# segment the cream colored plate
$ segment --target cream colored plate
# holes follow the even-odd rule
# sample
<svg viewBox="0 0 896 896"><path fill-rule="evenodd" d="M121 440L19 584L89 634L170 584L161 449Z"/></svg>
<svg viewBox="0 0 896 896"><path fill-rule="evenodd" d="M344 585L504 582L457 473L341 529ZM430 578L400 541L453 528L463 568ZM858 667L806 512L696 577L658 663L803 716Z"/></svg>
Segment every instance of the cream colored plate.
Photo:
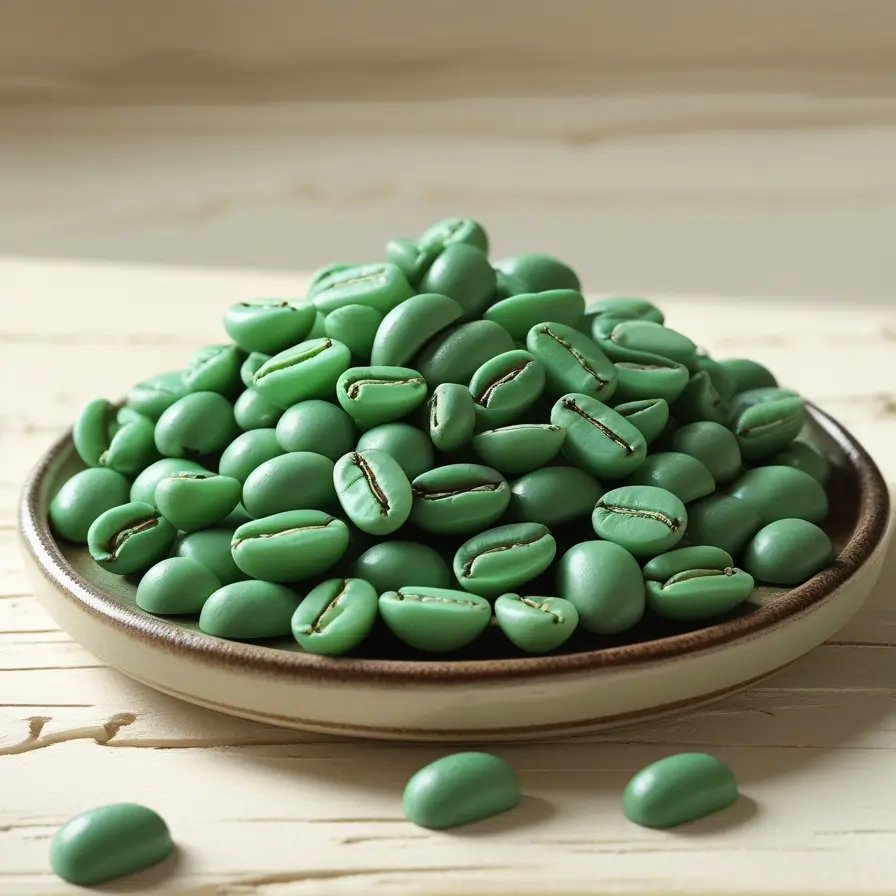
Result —
<svg viewBox="0 0 896 896"><path fill-rule="evenodd" d="M152 617L135 606L133 584L98 569L84 549L55 542L46 523L49 501L61 483L79 467L69 437L62 439L43 457L24 487L20 523L22 548L35 593L59 625L102 660L158 690L222 712L285 726L359 737L411 740L520 739L567 735L648 718L713 700L742 688L792 662L834 634L864 603L879 575L886 544L889 504L886 486L876 466L852 437L829 417L812 408L810 434L837 464L829 489L832 511L829 531L839 552L836 562L796 590L760 589L742 613L705 629L692 629L647 620L621 640L595 642L581 634L564 653L540 658L514 656L497 632L487 632L476 653L449 662L382 657L391 647L374 639L359 658L325 658L306 655L291 641L272 646L227 642L199 632L195 625Z"/></svg>

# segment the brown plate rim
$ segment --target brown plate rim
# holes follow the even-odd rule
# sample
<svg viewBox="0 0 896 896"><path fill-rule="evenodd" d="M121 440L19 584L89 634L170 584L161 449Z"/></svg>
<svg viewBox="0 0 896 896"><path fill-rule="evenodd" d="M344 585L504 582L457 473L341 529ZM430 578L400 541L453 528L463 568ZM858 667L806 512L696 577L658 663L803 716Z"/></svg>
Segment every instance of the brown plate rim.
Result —
<svg viewBox="0 0 896 896"><path fill-rule="evenodd" d="M50 584L93 616L157 647L203 663L224 666L257 674L343 684L388 683L398 685L473 682L490 683L644 665L717 649L748 639L808 611L824 601L865 563L883 541L889 519L889 494L884 478L869 454L843 426L811 403L807 403L811 418L840 449L856 473L859 492L859 515L853 535L834 562L802 585L749 614L696 631L640 643L558 655L507 659L450 661L329 658L224 640L183 629L178 625L127 606L78 575L64 557L39 511L45 474L71 441L71 430L56 440L29 474L21 494L19 526L24 548Z"/></svg>

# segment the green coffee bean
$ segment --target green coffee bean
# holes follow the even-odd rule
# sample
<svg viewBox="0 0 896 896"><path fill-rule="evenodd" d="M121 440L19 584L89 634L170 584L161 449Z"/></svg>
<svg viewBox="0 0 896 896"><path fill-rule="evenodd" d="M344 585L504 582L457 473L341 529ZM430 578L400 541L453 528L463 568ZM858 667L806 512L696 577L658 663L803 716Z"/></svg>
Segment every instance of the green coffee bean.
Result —
<svg viewBox="0 0 896 896"><path fill-rule="evenodd" d="M472 436L476 423L476 416L473 399L468 389L459 384L445 383L436 387L429 403L429 427L430 437L434 445L441 450L448 452L457 450L467 443Z"/></svg>
<svg viewBox="0 0 896 896"><path fill-rule="evenodd" d="M626 403L651 399L661 399L671 404L676 401L688 384L689 372L683 365L655 356L643 355L638 358L630 358L616 361L614 365L616 370L616 388L614 397L617 402ZM597 343L602 349L606 349L607 341Z"/></svg>
<svg viewBox="0 0 896 896"><path fill-rule="evenodd" d="M253 388L248 388L243 391L234 404L233 412L236 423L244 431L275 427L284 413L282 409L266 401Z"/></svg>
<svg viewBox="0 0 896 896"><path fill-rule="evenodd" d="M315 308L324 314L328 314L344 306L357 304L371 307L385 315L393 308L414 294L414 290L399 267L390 263L374 263L334 270L313 283L309 296Z"/></svg>
<svg viewBox="0 0 896 896"><path fill-rule="evenodd" d="M835 552L830 539L825 532L811 522L800 519L779 519L765 526L758 531L747 546L744 556L744 568L757 579L772 585L791 586L806 581L834 560Z"/></svg>
<svg viewBox="0 0 896 896"><path fill-rule="evenodd" d="M516 277L496 269L496 288L495 301L498 302L516 295L526 294L530 292L529 288L523 281Z"/></svg>
<svg viewBox="0 0 896 896"><path fill-rule="evenodd" d="M672 439L675 433L683 426L671 416L671 408L670 415L664 428L656 438L651 447L657 451L663 451L672 450Z"/></svg>
<svg viewBox="0 0 896 896"><path fill-rule="evenodd" d="M731 555L720 548L707 545L679 548L656 556L644 565L643 574L646 581L663 582L683 572L694 569L724 570L734 565Z"/></svg>
<svg viewBox="0 0 896 896"><path fill-rule="evenodd" d="M89 887L148 868L161 862L171 854L174 847L168 827L162 818L152 810L136 803L116 803L89 809L69 819L53 836L50 851L50 864L54 873L68 883Z"/></svg>
<svg viewBox="0 0 896 896"><path fill-rule="evenodd" d="M402 641L412 647L427 652L452 652L467 646L485 630L491 618L491 605L479 595L448 589L409 586L382 594L379 599L379 614L390 630Z"/></svg>
<svg viewBox="0 0 896 896"><path fill-rule="evenodd" d="M545 383L544 367L528 352L515 350L497 356L483 364L471 378L469 389L474 401L480 429L499 427L518 420L541 396Z"/></svg>
<svg viewBox="0 0 896 896"><path fill-rule="evenodd" d="M243 572L254 578L271 582L289 582L310 578L323 572L339 560L348 546L349 534L346 524L324 512L315 510L299 510L280 513L244 524L233 533L231 548L234 561Z"/></svg>
<svg viewBox="0 0 896 896"><path fill-rule="evenodd" d="M417 771L406 785L402 800L402 808L407 819L418 826L435 830L453 828L513 809L521 800L520 783L511 766L500 758L486 753L462 752L445 756Z"/></svg>
<svg viewBox="0 0 896 896"><path fill-rule="evenodd" d="M664 489L647 485L630 485L611 490L604 494L597 502L592 517L593 530L602 538L620 545L637 557L651 556L671 548L681 540L687 525L687 512L681 500L672 493Z"/></svg>
<svg viewBox="0 0 896 896"><path fill-rule="evenodd" d="M607 313L599 314L591 314L586 311L590 319L590 336L604 351L611 360L618 361L646 358L662 358L662 356L639 349L633 349L612 338L615 330L622 324L640 320L639 318L621 317ZM665 358L666 362L673 359Z"/></svg>
<svg viewBox="0 0 896 896"><path fill-rule="evenodd" d="M270 428L264 428L246 432L236 437L221 455L218 468L221 475L229 476L244 484L252 472L263 463L284 453L277 437L277 430Z"/></svg>
<svg viewBox="0 0 896 896"><path fill-rule="evenodd" d="M591 328L590 337L600 346L611 360L617 361L644 358L661 358L662 356L653 353L623 345L621 341L613 339L613 332L624 323L637 322L640 318L620 317L605 313L604 314L590 315ZM673 359L666 358L667 362Z"/></svg>
<svg viewBox="0 0 896 896"><path fill-rule="evenodd" d="M379 595L388 591L397 591L404 587L449 588L454 584L451 570L439 551L427 545L408 541L384 541L372 546L358 557L352 567L352 575L369 582Z"/></svg>
<svg viewBox="0 0 896 896"><path fill-rule="evenodd" d="M72 435L75 448L82 461L88 466L95 467L100 465L100 458L108 449L112 435L117 427L115 406L105 399L94 399L83 408L74 425Z"/></svg>
<svg viewBox="0 0 896 896"><path fill-rule="evenodd" d="M575 464L600 479L620 479L634 471L644 460L647 450L646 442L642 434L622 416L598 400L580 393L570 393L557 400L551 411L551 423L567 430L567 435L562 452Z"/></svg>
<svg viewBox="0 0 896 896"><path fill-rule="evenodd" d="M477 320L447 329L429 341L414 360L413 365L424 377L431 388L446 382L467 385L478 369L491 358L515 349L514 339L499 324L486 320Z"/></svg>
<svg viewBox="0 0 896 896"><path fill-rule="evenodd" d="M290 588L272 582L251 580L239 582L224 586L210 595L203 605L199 618L199 629L207 634L232 640L255 640L287 636L291 631L291 620L299 604L299 598Z"/></svg>
<svg viewBox="0 0 896 896"><path fill-rule="evenodd" d="M357 439L357 432L353 420L341 407L328 401L318 400L307 400L294 405L285 411L276 426L276 439L283 452L312 451L326 456L334 461L353 448Z"/></svg>
<svg viewBox="0 0 896 896"><path fill-rule="evenodd" d="M168 477L179 473L198 472L210 472L194 461L178 458L164 458L150 465L135 478L130 490L130 501L149 504L155 507L155 492L159 482Z"/></svg>
<svg viewBox="0 0 896 896"><path fill-rule="evenodd" d="M329 335L326 331L326 318L330 315L325 315L321 312L317 310L314 324L308 335L308 339L318 339Z"/></svg>
<svg viewBox="0 0 896 896"><path fill-rule="evenodd" d="M454 574L461 586L467 591L488 597L510 591L540 575L551 565L556 553L556 543L548 527L534 523L514 523L484 531L464 542L456 552L453 563Z"/></svg>
<svg viewBox="0 0 896 896"><path fill-rule="evenodd" d="M531 653L546 653L556 649L568 640L578 625L578 612L573 604L566 600L556 597L534 597L508 593L498 597L495 603L495 614L498 625L509 640L522 650Z"/></svg>
<svg viewBox="0 0 896 896"><path fill-rule="evenodd" d="M704 354L698 354L697 359L699 369L708 375L713 387L723 403L729 405L735 394L735 379L729 370L716 360Z"/></svg>
<svg viewBox="0 0 896 896"><path fill-rule="evenodd" d="M210 527L221 521L229 515L240 501L242 490L240 482L232 477L201 471L177 472L161 480L157 486L154 497L154 504L165 518L178 530L188 532Z"/></svg>
<svg viewBox="0 0 896 896"><path fill-rule="evenodd" d="M595 313L589 306L577 325L578 331L594 340L598 344L607 338L613 327L624 321L638 318L620 317L606 313Z"/></svg>
<svg viewBox="0 0 896 896"><path fill-rule="evenodd" d="M211 572L223 586L247 579L247 575L236 564L233 558L231 543L234 533L234 528L224 527L223 522L221 527L202 530L191 533L177 541L174 551L174 557L195 560Z"/></svg>
<svg viewBox="0 0 896 896"><path fill-rule="evenodd" d="M559 595L574 605L579 614L580 625L590 632L605 635L616 634L631 628L643 618L645 607L645 583L638 563L629 551L612 542L593 540L579 543L564 553L557 566L556 581Z"/></svg>
<svg viewBox="0 0 896 896"><path fill-rule="evenodd" d="M313 272L309 280L308 291L308 297L312 296L317 288L322 282L343 271L362 266L359 262L353 262L337 261L321 266Z"/></svg>
<svg viewBox="0 0 896 896"><path fill-rule="evenodd" d="M496 277L486 255L478 249L465 243L452 243L446 247L432 263L422 278L419 288L420 293L434 293L450 297L462 307L464 321L478 318L494 297L496 286Z"/></svg>
<svg viewBox="0 0 896 896"><path fill-rule="evenodd" d="M575 327L584 312L585 300L580 292L567 289L560 289L541 292L516 294L493 304L483 314L484 319L491 320L501 325L517 340L524 340L531 329L542 322L550 321L569 327Z"/></svg>
<svg viewBox="0 0 896 896"><path fill-rule="evenodd" d="M647 319L624 320L614 326L608 339L621 349L660 357L678 363L690 370L697 370L696 345L687 337L663 325Z"/></svg>
<svg viewBox="0 0 896 896"><path fill-rule="evenodd" d="M245 523L250 522L253 518L245 509L242 503L239 503L230 514L221 521L217 526L221 528L229 528L232 530Z"/></svg>
<svg viewBox="0 0 896 896"><path fill-rule="evenodd" d="M368 636L376 620L378 611L378 594L370 583L358 578L335 578L321 583L310 591L295 611L291 623L293 636L307 653L325 655L340 655L353 650Z"/></svg>
<svg viewBox="0 0 896 896"><path fill-rule="evenodd" d="M326 332L326 319L329 315L325 315L319 311L316 314L315 323L309 335L308 339L316 339L331 335ZM343 306L346 307L358 307L356 306Z"/></svg>
<svg viewBox="0 0 896 896"><path fill-rule="evenodd" d="M640 431L648 446L658 438L668 423L669 417L669 407L667 402L661 398L655 399L644 399L615 405L614 410Z"/></svg>
<svg viewBox="0 0 896 896"><path fill-rule="evenodd" d="M540 523L546 526L552 527L576 520L589 518L596 503L603 493L602 487L590 474L576 467L548 466L534 470L511 483L511 496L506 517L511 521Z"/></svg>
<svg viewBox="0 0 896 896"><path fill-rule="evenodd" d="M49 519L54 532L58 537L73 543L86 544L88 531L93 522L106 511L129 501L130 485L124 475L109 469L89 468L79 472L62 484L50 503Z"/></svg>
<svg viewBox="0 0 896 896"><path fill-rule="evenodd" d="M425 432L407 423L396 422L383 424L367 430L357 441L356 450L363 452L373 449L384 451L395 459L410 481L434 467L435 455L432 442Z"/></svg>
<svg viewBox="0 0 896 896"><path fill-rule="evenodd" d="M763 525L785 518L800 518L817 523L826 517L828 510L828 500L823 487L808 474L788 466L765 466L746 471L732 483L729 493L752 507L758 514Z"/></svg>
<svg viewBox="0 0 896 896"><path fill-rule="evenodd" d="M613 362L608 359L593 341L570 326L551 322L536 324L526 335L526 348L544 366L546 381L545 390L548 396L555 399L570 392L581 393L605 402L609 400L616 388L617 373Z"/></svg>
<svg viewBox="0 0 896 896"><path fill-rule="evenodd" d="M567 434L563 427L545 423L512 425L482 432L472 438L473 449L486 464L506 474L524 474L541 467L553 460L561 450Z"/></svg>
<svg viewBox="0 0 896 896"><path fill-rule="evenodd" d="M316 312L313 306L303 301L296 301L273 299L263 299L258 301L237 303L229 307L224 313L224 329L237 345L247 352L257 352L273 355L301 342L306 339L314 323Z"/></svg>
<svg viewBox="0 0 896 896"><path fill-rule="evenodd" d="M251 352L243 362L240 368L240 377L241 381L246 388L251 388L254 382L254 375L272 356L268 354L260 352Z"/></svg>
<svg viewBox="0 0 896 896"><path fill-rule="evenodd" d="M336 396L341 406L360 427L368 428L400 419L422 405L426 398L428 390L425 379L414 369L393 366L351 367L340 375L336 384Z"/></svg>
<svg viewBox="0 0 896 896"><path fill-rule="evenodd" d="M112 428L112 434L116 433L118 430L128 424L138 421L148 421L148 419L133 409L125 405L117 410ZM152 423L150 420L150 425L152 428Z"/></svg>
<svg viewBox="0 0 896 896"><path fill-rule="evenodd" d="M228 445L237 433L232 404L220 394L210 391L192 393L180 399L163 412L155 426L155 446L162 455L172 458L192 458L221 450Z"/></svg>
<svg viewBox="0 0 896 896"><path fill-rule="evenodd" d="M471 218L446 218L435 223L425 230L419 238L418 242L421 246L434 248L441 253L445 247L458 243L462 243L472 246L487 255L489 250L489 242L487 234L483 226Z"/></svg>
<svg viewBox="0 0 896 896"><path fill-rule="evenodd" d="M347 305L337 309L326 315L323 326L325 335L347 346L353 357L365 361L370 361L376 333L383 320L383 315L373 307L362 305Z"/></svg>
<svg viewBox="0 0 896 896"><path fill-rule="evenodd" d="M661 452L650 455L626 480L626 485L639 486L654 486L669 491L686 504L713 493L715 489L715 483L709 470L698 460L690 455L676 452Z"/></svg>
<svg viewBox="0 0 896 896"><path fill-rule="evenodd" d="M384 253L387 261L397 266L404 274L412 286L418 286L423 276L437 256L442 252L444 246L440 244L424 245L417 241L405 238L393 238L387 242Z"/></svg>
<svg viewBox="0 0 896 896"><path fill-rule="evenodd" d="M612 297L595 301L588 307L587 314L592 315L602 315L607 318L615 318L620 320L641 320L652 321L658 324L664 324L664 316L661 310L645 299L630 297Z"/></svg>
<svg viewBox="0 0 896 896"><path fill-rule="evenodd" d="M410 362L428 340L460 319L464 313L464 308L455 300L445 295L422 293L406 300L389 312L384 318L377 331L371 353L371 364L377 366L403 366Z"/></svg>
<svg viewBox="0 0 896 896"><path fill-rule="evenodd" d="M797 439L787 448L767 460L770 465L789 466L807 473L823 486L829 481L832 470L832 463L819 449L807 442Z"/></svg>
<svg viewBox="0 0 896 896"><path fill-rule="evenodd" d="M710 421L725 425L731 417L731 406L724 401L716 390L708 373L703 370L693 374L684 389L674 403L671 410L674 418L683 424L704 421Z"/></svg>
<svg viewBox="0 0 896 896"><path fill-rule="evenodd" d="M696 545L708 545L718 547L736 557L763 525L757 512L747 503L729 495L717 493L692 503L688 510L688 525L686 533L687 540Z"/></svg>
<svg viewBox="0 0 896 896"><path fill-rule="evenodd" d="M663 582L646 581L647 607L659 616L681 622L692 622L709 620L726 614L744 602L750 595L754 586L753 577L739 569L728 567L722 569L693 568L676 574Z"/></svg>
<svg viewBox="0 0 896 896"><path fill-rule="evenodd" d="M759 388L777 387L777 381L773 374L766 368L757 362L749 359L725 359L718 362L726 370L731 378L733 391L736 394Z"/></svg>
<svg viewBox="0 0 896 896"><path fill-rule="evenodd" d="M728 483L736 477L741 468L741 454L737 439L730 430L718 423L706 421L687 424L677 429L672 437L671 446L675 451L694 457L706 467L718 485Z"/></svg>
<svg viewBox="0 0 896 896"><path fill-rule="evenodd" d="M109 572L122 576L144 571L166 555L175 540L176 530L152 505L140 503L128 503L110 509L101 514L88 529L87 542L90 553L96 563Z"/></svg>
<svg viewBox="0 0 896 896"><path fill-rule="evenodd" d="M303 342L274 356L255 373L252 386L269 402L285 409L301 401L331 396L341 374L349 368L351 355L347 346L333 339L326 337Z"/></svg>
<svg viewBox="0 0 896 896"><path fill-rule="evenodd" d="M469 534L489 527L502 516L510 500L510 487L498 471L484 466L462 463L435 468L416 477L412 482L413 504L410 520L423 531L441 535Z"/></svg>
<svg viewBox="0 0 896 896"><path fill-rule="evenodd" d="M122 418L123 422L114 427L107 448L99 455L99 466L109 468L126 475L133 475L140 472L159 457L155 445L155 426L151 420L132 411ZM122 415L129 409L122 409Z"/></svg>
<svg viewBox="0 0 896 896"><path fill-rule="evenodd" d="M117 429L135 421L145 421L149 419L132 408L125 405L118 409L115 416L115 422L113 425L113 431L117 431Z"/></svg>
<svg viewBox="0 0 896 896"><path fill-rule="evenodd" d="M742 455L745 459L754 461L769 457L789 446L801 431L805 420L805 412L802 399L797 397L786 397L774 400L764 401L748 407L735 417L732 427Z"/></svg>
<svg viewBox="0 0 896 896"><path fill-rule="evenodd" d="M127 394L127 406L154 421L173 403L188 393L183 381L183 371L172 371L157 375L134 385Z"/></svg>
<svg viewBox="0 0 896 896"><path fill-rule="evenodd" d="M640 770L628 783L623 793L622 806L626 818L635 823L649 828L669 828L719 811L733 804L738 798L737 782L728 766L711 755L700 753L682 753L666 757Z"/></svg>
<svg viewBox="0 0 896 896"><path fill-rule="evenodd" d="M210 570L194 559L183 557L173 557L158 562L147 571L141 579L136 592L136 604L146 612L162 616L200 613L206 600L223 585Z"/></svg>
<svg viewBox="0 0 896 896"><path fill-rule="evenodd" d="M212 345L200 349L191 357L183 374L183 383L189 393L215 392L230 397L238 392L240 385L240 369L246 354L236 345Z"/></svg>
<svg viewBox="0 0 896 896"><path fill-rule="evenodd" d="M335 463L333 478L338 499L343 509L355 525L364 532L380 536L396 531L404 524L410 514L413 500L410 482L397 461L384 451L373 449L348 453Z"/></svg>
<svg viewBox="0 0 896 896"><path fill-rule="evenodd" d="M552 256L540 253L522 253L494 262L495 269L519 280L525 284L529 292L542 292L551 290L566 289L581 292L581 283L575 272L565 264Z"/></svg>
<svg viewBox="0 0 896 896"><path fill-rule="evenodd" d="M292 452L268 460L258 466L247 477L242 490L242 499L246 510L251 516L258 518L292 510L323 510L335 505L336 495L333 480L334 462L324 455L308 452Z"/></svg>
<svg viewBox="0 0 896 896"><path fill-rule="evenodd" d="M795 391L775 386L755 388L737 393L732 401L732 412L736 417L749 409L765 403L783 400L802 400L800 395Z"/></svg>

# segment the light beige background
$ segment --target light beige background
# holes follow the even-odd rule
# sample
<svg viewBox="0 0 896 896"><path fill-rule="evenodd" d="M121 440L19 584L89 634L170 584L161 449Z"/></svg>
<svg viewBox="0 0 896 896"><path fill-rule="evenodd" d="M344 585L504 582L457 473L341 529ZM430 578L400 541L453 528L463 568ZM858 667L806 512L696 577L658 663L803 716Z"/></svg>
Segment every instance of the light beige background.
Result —
<svg viewBox="0 0 896 896"><path fill-rule="evenodd" d="M671 318L718 353L746 352L766 362L851 428L896 483L896 264L896 5L888 0L678 0L674 1L470 0L255 0L8 0L0 5L0 256L0 295L0 349L9 381L0 409L0 895L65 893L48 869L47 846L58 824L84 806L127 796L161 808L183 848L176 860L110 892L192 893L196 896L483 893L896 893L895 556L867 606L836 638L775 678L709 709L580 741L503 750L520 772L527 801L519 812L452 834L419 831L401 819L398 794L409 774L439 749L345 743L234 720L162 697L106 668L56 627L32 597L15 544L14 499L27 468L89 398L182 361L194 346L221 337L213 310L250 291L289 292L299 271L335 257L376 257L387 235L416 233L432 218L455 212L475 214L490 227L498 254L532 247L557 252L580 269L590 292L669 293ZM676 832L651 832L621 822L617 796L632 770L672 750L711 749L736 767L746 796L735 811ZM157 266L168 263L205 266L193 272Z"/></svg>
<svg viewBox="0 0 896 896"><path fill-rule="evenodd" d="M286 0L120 3L113 0L9 0L0 7L0 253L63 257L289 269L310 268L331 257L376 258L387 235L413 235L433 218L452 212L478 215L490 228L497 254L537 247L568 257L593 291L741 296L756 295L890 302L896 281L890 243L896 226L896 6L886 0L612 2L608 0L492 0L420 3L409 0Z"/></svg>

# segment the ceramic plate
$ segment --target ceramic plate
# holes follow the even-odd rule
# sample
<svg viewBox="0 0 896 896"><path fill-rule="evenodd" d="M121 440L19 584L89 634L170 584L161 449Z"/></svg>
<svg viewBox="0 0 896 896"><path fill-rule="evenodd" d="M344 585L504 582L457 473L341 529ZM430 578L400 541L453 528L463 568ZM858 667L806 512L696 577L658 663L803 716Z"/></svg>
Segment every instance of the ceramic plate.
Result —
<svg viewBox="0 0 896 896"><path fill-rule="evenodd" d="M373 637L357 657L327 658L306 655L291 641L251 644L228 642L199 632L194 623L153 617L136 607L134 584L97 568L84 548L55 542L47 524L47 509L54 492L80 465L68 435L56 443L40 461L24 487L19 532L34 592L59 625L99 658L149 686L192 703L273 724L349 736L410 740L501 740L569 735L644 719L708 702L743 688L790 663L833 635L861 606L877 581L884 553L889 512L887 488L878 469L862 447L831 418L812 407L807 433L832 459L836 467L828 489L832 511L827 528L839 553L835 563L795 590L760 588L739 613L702 629L649 619L619 638L574 637L559 654L534 658L516 654L499 632L490 629L472 650L452 660L419 660L384 635Z"/></svg>

